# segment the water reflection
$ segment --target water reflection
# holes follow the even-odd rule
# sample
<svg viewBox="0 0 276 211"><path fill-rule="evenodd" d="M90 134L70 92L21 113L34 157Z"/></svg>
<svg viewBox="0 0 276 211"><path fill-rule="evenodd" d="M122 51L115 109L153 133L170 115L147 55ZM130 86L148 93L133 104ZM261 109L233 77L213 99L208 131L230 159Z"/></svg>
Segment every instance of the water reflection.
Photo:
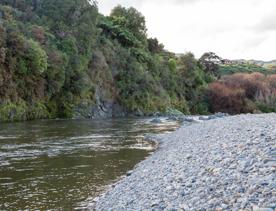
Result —
<svg viewBox="0 0 276 211"><path fill-rule="evenodd" d="M105 185L109 184L115 179L129 170L136 164L147 156L153 148L152 144L144 141L143 136L148 133L161 133L175 130L179 125L175 122L165 122L162 124L151 124L149 119L118 119L100 121L80 120L38 121L21 123L5 124L0 124L0 210L35 209L63 209L70 210L77 207L80 203L84 205L92 198L102 191Z"/></svg>

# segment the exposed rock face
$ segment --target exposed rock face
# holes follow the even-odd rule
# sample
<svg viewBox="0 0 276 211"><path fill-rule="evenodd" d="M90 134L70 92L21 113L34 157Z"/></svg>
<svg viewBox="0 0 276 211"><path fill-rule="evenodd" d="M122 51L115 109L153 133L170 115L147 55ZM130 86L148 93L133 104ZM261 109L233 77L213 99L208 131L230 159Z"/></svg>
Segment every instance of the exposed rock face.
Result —
<svg viewBox="0 0 276 211"><path fill-rule="evenodd" d="M75 110L74 118L80 118L91 119L108 118L112 117L112 103L106 103L95 105L87 103L81 103Z"/></svg>
<svg viewBox="0 0 276 211"><path fill-rule="evenodd" d="M83 103L78 106L75 110L74 118L81 119L81 118L90 119L98 119L107 118L118 117L122 117L126 116L126 112L125 111L118 103L105 101L100 103L95 105L96 104Z"/></svg>
<svg viewBox="0 0 276 211"><path fill-rule="evenodd" d="M114 99L108 99L108 97L106 97L104 92L99 88L97 88L95 94L96 98L96 102L95 103L87 102L83 102L78 105L75 109L74 116L74 118L97 119L107 118L118 117L124 117L126 114L125 108L124 110Z"/></svg>

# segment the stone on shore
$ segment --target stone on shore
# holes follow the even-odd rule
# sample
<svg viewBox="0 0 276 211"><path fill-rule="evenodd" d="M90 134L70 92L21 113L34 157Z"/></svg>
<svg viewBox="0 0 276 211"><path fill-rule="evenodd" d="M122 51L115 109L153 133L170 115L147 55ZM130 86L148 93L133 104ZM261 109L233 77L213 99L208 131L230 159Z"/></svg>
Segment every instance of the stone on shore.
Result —
<svg viewBox="0 0 276 211"><path fill-rule="evenodd" d="M159 149L147 159L139 164L135 169L97 200L95 207L90 209L103 210L199 210L240 210L271 211L276 209L276 162L275 158L276 146L276 114L267 114L265 115L247 115L233 116L226 118L218 118L196 124L189 124L170 134L158 135L155 140L159 142Z"/></svg>
<svg viewBox="0 0 276 211"><path fill-rule="evenodd" d="M162 123L162 120L159 118L153 118L155 119L151 120L151 123L153 123L157 124Z"/></svg>

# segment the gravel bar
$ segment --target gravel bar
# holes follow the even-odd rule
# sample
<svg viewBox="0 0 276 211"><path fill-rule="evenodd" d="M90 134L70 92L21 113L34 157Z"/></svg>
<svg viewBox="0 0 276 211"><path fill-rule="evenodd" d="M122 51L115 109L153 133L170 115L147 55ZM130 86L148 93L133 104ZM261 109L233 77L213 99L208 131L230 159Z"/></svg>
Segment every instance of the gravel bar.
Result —
<svg viewBox="0 0 276 211"><path fill-rule="evenodd" d="M211 120L184 126L175 132L169 134L156 136L159 146L158 150L147 159L139 164L132 172L104 194L95 200L96 204L90 209L103 210L172 210L231 210L276 211L276 114L248 115L250 114L228 117Z"/></svg>

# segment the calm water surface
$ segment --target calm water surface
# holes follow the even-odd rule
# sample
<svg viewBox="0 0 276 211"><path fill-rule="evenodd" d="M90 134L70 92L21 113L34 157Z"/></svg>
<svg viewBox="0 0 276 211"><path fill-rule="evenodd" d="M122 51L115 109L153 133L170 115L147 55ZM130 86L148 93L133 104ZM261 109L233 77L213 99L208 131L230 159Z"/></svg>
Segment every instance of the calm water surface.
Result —
<svg viewBox="0 0 276 211"><path fill-rule="evenodd" d="M106 185L110 184L120 176L124 174L147 156L153 150L154 146L150 143L143 140L144 135L150 133L163 133L175 130L179 125L175 122L165 122L161 124L152 124L149 119L115 119L111 120L94 121L90 120L67 120L45 121L37 121L21 123L0 124L0 210L38 209L43 210L49 209L62 210L69 210L85 208L93 198L99 194L103 190Z"/></svg>

